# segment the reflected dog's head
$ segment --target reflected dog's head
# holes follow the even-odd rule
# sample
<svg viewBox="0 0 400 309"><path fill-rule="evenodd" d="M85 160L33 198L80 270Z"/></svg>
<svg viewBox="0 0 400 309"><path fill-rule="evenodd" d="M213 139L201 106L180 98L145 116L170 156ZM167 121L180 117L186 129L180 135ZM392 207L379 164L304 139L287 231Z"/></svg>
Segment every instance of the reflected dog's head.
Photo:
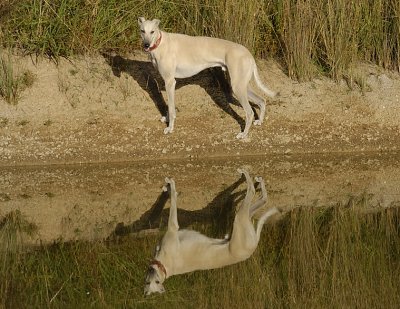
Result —
<svg viewBox="0 0 400 309"><path fill-rule="evenodd" d="M138 25L139 23L141 37L143 41L143 47L146 52L149 52L158 46L161 36L159 28L160 20L156 19L151 20L147 20L143 17L139 17L138 20Z"/></svg>
<svg viewBox="0 0 400 309"><path fill-rule="evenodd" d="M159 293L164 293L165 291L165 287L164 289L163 283L166 278L166 274L165 269L158 261L153 261L150 265L147 272L145 280L144 293L146 296L156 292Z"/></svg>

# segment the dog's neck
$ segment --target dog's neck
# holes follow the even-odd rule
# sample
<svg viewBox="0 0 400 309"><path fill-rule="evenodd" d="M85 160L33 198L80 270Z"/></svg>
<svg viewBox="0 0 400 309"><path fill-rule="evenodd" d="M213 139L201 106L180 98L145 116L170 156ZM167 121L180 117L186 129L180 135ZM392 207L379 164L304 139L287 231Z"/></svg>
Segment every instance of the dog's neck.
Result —
<svg viewBox="0 0 400 309"><path fill-rule="evenodd" d="M163 264L158 260L155 259L151 261L150 265L151 267L153 266L157 266L161 271L164 275L164 279L168 278L167 277L167 273L165 268Z"/></svg>
<svg viewBox="0 0 400 309"><path fill-rule="evenodd" d="M160 30L160 35L159 37L153 46L150 47L148 51L150 52L157 48L159 46L161 42L162 37L162 33Z"/></svg>

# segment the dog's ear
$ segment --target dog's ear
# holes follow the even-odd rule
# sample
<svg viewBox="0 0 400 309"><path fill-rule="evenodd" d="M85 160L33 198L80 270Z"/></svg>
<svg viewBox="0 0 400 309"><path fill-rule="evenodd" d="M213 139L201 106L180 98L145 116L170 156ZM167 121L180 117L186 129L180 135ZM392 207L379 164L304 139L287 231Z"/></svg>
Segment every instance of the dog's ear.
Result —
<svg viewBox="0 0 400 309"><path fill-rule="evenodd" d="M138 20L139 25L141 25L146 19L143 17L139 17Z"/></svg>
<svg viewBox="0 0 400 309"><path fill-rule="evenodd" d="M153 19L154 24L158 27L161 21L158 19Z"/></svg>

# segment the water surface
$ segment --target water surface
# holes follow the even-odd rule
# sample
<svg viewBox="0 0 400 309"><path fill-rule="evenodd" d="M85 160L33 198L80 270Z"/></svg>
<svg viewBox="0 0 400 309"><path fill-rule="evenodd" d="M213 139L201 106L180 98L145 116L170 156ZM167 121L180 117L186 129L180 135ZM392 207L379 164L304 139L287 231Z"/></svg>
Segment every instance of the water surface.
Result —
<svg viewBox="0 0 400 309"><path fill-rule="evenodd" d="M180 307L213 308L255 307L260 308L398 308L400 304L400 189L400 167L396 155L381 155L371 156L326 156L278 157L176 162L71 166L50 166L0 169L0 307L92 307L173 308ZM155 247L165 231L169 208L168 194L162 191L165 175L175 179L178 193L178 219L181 227L197 230L211 237L221 237L230 232L235 211L243 197L247 186L237 170L240 166L247 168L252 176L261 176L265 179L269 200L266 207L275 206L283 211L281 219L265 226L259 246L251 258L244 262L217 270L202 271L170 278L166 283L167 294L143 298L144 274Z"/></svg>
<svg viewBox="0 0 400 309"><path fill-rule="evenodd" d="M32 244L49 243L59 240L95 240L108 238L118 227L135 224L140 225L140 218L149 214L162 197L161 188L167 175L175 179L179 196L178 206L189 218L192 211L195 218L207 215L208 210L223 207L224 201L229 200L230 196L244 190L245 186L236 169L244 166L248 168L252 176L261 176L265 179L269 198L268 206L276 206L283 210L289 210L297 207L345 205L353 201L363 201L365 212L381 207L400 206L400 165L396 154L391 155L359 156L315 156L251 158L238 160L224 159L204 162L197 161L129 164L31 167L27 168L0 168L0 218L18 209L28 221L37 226L37 234L27 241ZM157 228L158 226L147 226L142 224L142 228Z"/></svg>

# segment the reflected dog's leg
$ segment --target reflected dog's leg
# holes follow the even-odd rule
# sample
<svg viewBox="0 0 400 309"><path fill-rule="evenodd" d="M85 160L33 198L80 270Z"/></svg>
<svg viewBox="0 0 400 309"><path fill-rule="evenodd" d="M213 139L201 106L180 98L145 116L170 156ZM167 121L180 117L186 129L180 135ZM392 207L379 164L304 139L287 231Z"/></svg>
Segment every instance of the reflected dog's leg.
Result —
<svg viewBox="0 0 400 309"><path fill-rule="evenodd" d="M237 171L246 177L247 189L246 194L243 201L239 207L235 216L232 232L229 244L229 249L232 256L239 260L243 260L249 257L255 249L257 245L256 242L256 233L250 217L250 208L252 204L252 201L255 195L255 188L252 180L247 169L241 168Z"/></svg>
<svg viewBox="0 0 400 309"><path fill-rule="evenodd" d="M251 206L250 211L250 217L252 217L258 209L264 205L267 201L267 192L266 190L264 181L262 177L258 176L256 178L255 176L255 181L259 183L261 188L261 192L262 194L260 199L258 200Z"/></svg>
<svg viewBox="0 0 400 309"><path fill-rule="evenodd" d="M160 246L157 247L156 253L154 258L150 263L146 278L144 291L145 295L148 295L155 292L162 293L165 291L163 283L169 275L169 264L165 263L169 259L167 257L177 253L179 246L179 240L178 233L179 227L177 217L177 194L174 180L171 178L165 178L165 184L163 188L164 191L168 190L168 185L170 189L171 205L169 215L168 226L167 230L161 242Z"/></svg>
<svg viewBox="0 0 400 309"><path fill-rule="evenodd" d="M255 246L258 244L263 225L267 220L270 217L281 212L275 207L274 207L266 211L260 218L255 229L251 221L251 219L259 208L265 205L267 198L267 193L264 181L262 177L256 177L255 181L259 183L261 188L261 197L253 203L252 202L255 195L255 188L252 180L247 170L242 168L237 170L245 176L247 184L247 191L243 203L237 213L235 218L234 229L232 233L232 238L237 246L235 247L239 248L239 244L240 242L243 249L252 242ZM245 233L247 236L247 244L242 242L246 239L238 234ZM251 241L249 237L250 235L254 235Z"/></svg>
<svg viewBox="0 0 400 309"><path fill-rule="evenodd" d="M247 170L243 168L239 168L238 171L240 173L244 175L246 179L247 187L247 191L244 199L243 204L240 208L238 212L242 211L242 209L245 209L248 214L249 214L251 202L255 195L255 188L252 180Z"/></svg>
<svg viewBox="0 0 400 309"><path fill-rule="evenodd" d="M259 177L255 177L256 182L260 183L262 195L260 199L253 204L250 211L251 212L251 216L253 216L256 210L262 206L267 202L267 192L265 186L265 184L263 178L258 176ZM259 241L263 225L267 220L270 217L276 214L280 213L280 211L275 207L273 207L265 212L260 218L258 221L256 231L257 243Z"/></svg>
<svg viewBox="0 0 400 309"><path fill-rule="evenodd" d="M168 226L168 230L171 231L178 231L179 227L177 216L177 194L175 185L175 181L171 178L166 177L165 180L166 184L169 184L170 188L171 204L169 215Z"/></svg>

